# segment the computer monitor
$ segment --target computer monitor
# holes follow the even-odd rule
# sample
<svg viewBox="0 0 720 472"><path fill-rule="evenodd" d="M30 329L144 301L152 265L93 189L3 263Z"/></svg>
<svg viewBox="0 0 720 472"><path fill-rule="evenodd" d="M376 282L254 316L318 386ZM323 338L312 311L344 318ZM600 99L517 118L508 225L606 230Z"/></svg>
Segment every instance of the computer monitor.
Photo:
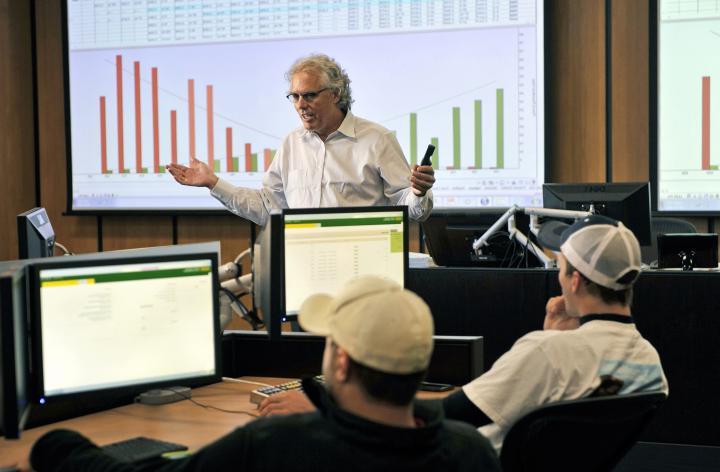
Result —
<svg viewBox="0 0 720 472"><path fill-rule="evenodd" d="M651 235L650 192L649 182L631 182L627 183L586 183L564 184L543 184L543 201L546 208L589 211L591 204L597 214L601 214L620 221L634 233L641 245L651 245Z"/></svg>
<svg viewBox="0 0 720 472"><path fill-rule="evenodd" d="M714 233L709 234L701 233L677 233L673 234L657 234L658 252L658 269L675 268L682 268L691 270L695 268L718 269L718 234Z"/></svg>
<svg viewBox="0 0 720 472"><path fill-rule="evenodd" d="M10 439L18 439L27 416L29 402L28 393L28 338L26 316L26 301L25 290L26 284L25 263L17 261L0 263L0 436Z"/></svg>
<svg viewBox="0 0 720 472"><path fill-rule="evenodd" d="M53 256L55 241L55 234L46 212L44 208L37 207L17 215L18 238L19 258L21 259L47 257Z"/></svg>
<svg viewBox="0 0 720 472"><path fill-rule="evenodd" d="M74 395L99 395L112 390L114 396L135 394L150 389L173 385L194 386L218 381L221 375L218 309L217 252L173 254L168 250L165 255L160 254L139 256L132 253L104 259L68 258L64 261L36 262L29 267L29 286L32 332L32 399L42 405Z"/></svg>
<svg viewBox="0 0 720 472"><path fill-rule="evenodd" d="M506 226L497 231L490 240L488 246L484 247L481 255L477 255L472 247L474 241L482 236L504 213L506 209L434 209L426 221L422 223L425 244L435 263L441 266L472 267L541 267L540 262L523 247L510 239ZM515 214L516 226L528 235L529 217L523 214Z"/></svg>
<svg viewBox="0 0 720 472"><path fill-rule="evenodd" d="M388 207L323 208L317 209L284 209L282 230L283 272L283 319L290 319L296 316L304 300L312 294L321 293L335 294L350 279L363 275L378 275L391 279L404 286L408 263L407 207Z"/></svg>

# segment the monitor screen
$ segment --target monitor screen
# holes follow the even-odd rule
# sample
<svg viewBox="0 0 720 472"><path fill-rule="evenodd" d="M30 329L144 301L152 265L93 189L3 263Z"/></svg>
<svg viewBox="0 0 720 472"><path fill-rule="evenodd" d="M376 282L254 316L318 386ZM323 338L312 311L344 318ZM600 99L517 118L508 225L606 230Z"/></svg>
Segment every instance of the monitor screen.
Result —
<svg viewBox="0 0 720 472"><path fill-rule="evenodd" d="M293 209L284 211L283 236L285 317L296 315L303 301L312 294L321 293L335 294L348 280L361 275L379 275L393 280L403 286L408 262L407 207L376 207L371 208L313 209Z"/></svg>
<svg viewBox="0 0 720 472"><path fill-rule="evenodd" d="M152 0L114 1L65 0L64 9L67 107L69 142L68 210L78 212L224 210L205 188L182 187L174 182L163 166L173 162L187 165L192 157L205 162L221 177L238 186L258 188L284 137L301 123L285 97L289 86L284 76L294 60L317 51L334 57L352 79L353 112L394 132L409 164L419 163L428 144L437 145L432 160L438 179L434 189L436 207L475 206L539 205L545 166L545 33L544 0L442 1L333 1L245 2L186 0L173 2Z"/></svg>
<svg viewBox="0 0 720 472"><path fill-rule="evenodd" d="M658 0L650 3L650 27L650 122L651 177L654 181L654 210L664 213L720 215L720 149L718 138L720 134L720 107L717 100L720 95L720 61L716 60L720 22L720 4L716 1L698 0L692 1Z"/></svg>
<svg viewBox="0 0 720 472"><path fill-rule="evenodd" d="M46 212L44 208L35 208L17 215L19 259L49 257L53 256L55 241L55 234Z"/></svg>
<svg viewBox="0 0 720 472"><path fill-rule="evenodd" d="M545 208L587 211L592 207L596 214L600 214L620 221L635 234L641 245L651 245L650 189L648 182L632 182L628 183L588 183L566 184L543 184L543 199Z"/></svg>
<svg viewBox="0 0 720 472"><path fill-rule="evenodd" d="M35 382L37 399L41 404L52 397L103 390L123 388L143 390L152 386L207 383L217 380L220 376L218 311L217 255L213 253L198 253L186 255L131 257L103 260L34 264L31 269L31 281Z"/></svg>

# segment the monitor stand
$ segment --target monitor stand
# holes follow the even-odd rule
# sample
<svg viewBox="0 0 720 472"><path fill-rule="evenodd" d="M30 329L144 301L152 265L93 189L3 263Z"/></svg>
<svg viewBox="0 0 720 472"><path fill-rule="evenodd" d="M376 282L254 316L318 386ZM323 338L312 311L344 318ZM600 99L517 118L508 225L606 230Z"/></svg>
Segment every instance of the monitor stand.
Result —
<svg viewBox="0 0 720 472"><path fill-rule="evenodd" d="M161 389L155 389L144 392L137 396L135 400L136 403L151 405L160 405L172 403L192 398L191 389L187 387L177 386Z"/></svg>

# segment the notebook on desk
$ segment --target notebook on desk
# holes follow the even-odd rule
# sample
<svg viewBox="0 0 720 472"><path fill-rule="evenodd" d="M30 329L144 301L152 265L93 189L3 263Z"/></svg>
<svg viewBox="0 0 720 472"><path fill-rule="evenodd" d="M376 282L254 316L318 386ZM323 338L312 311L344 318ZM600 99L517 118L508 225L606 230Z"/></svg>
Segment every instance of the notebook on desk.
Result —
<svg viewBox="0 0 720 472"><path fill-rule="evenodd" d="M675 234L660 234L657 236L658 248L658 269L682 268L684 259L691 258L693 268L709 268L714 269L718 267L718 235L714 233L710 234L694 233L679 233Z"/></svg>

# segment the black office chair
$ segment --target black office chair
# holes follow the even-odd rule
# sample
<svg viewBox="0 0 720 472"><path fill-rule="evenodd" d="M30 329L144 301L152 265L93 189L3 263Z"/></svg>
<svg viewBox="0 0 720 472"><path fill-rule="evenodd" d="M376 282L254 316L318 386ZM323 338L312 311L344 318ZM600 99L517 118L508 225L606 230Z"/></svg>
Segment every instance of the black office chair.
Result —
<svg viewBox="0 0 720 472"><path fill-rule="evenodd" d="M652 392L587 398L550 404L534 410L519 420L511 427L504 440L500 458L504 472L551 471L555 472L570 471L577 472L610 471L636 442L640 434L667 396L661 392Z"/></svg>
<svg viewBox="0 0 720 472"><path fill-rule="evenodd" d="M650 264L658 259L657 235L662 234L687 233L697 233L696 227L690 222L684 219L668 217L653 217L651 220L651 246L641 246L641 258L643 262Z"/></svg>

